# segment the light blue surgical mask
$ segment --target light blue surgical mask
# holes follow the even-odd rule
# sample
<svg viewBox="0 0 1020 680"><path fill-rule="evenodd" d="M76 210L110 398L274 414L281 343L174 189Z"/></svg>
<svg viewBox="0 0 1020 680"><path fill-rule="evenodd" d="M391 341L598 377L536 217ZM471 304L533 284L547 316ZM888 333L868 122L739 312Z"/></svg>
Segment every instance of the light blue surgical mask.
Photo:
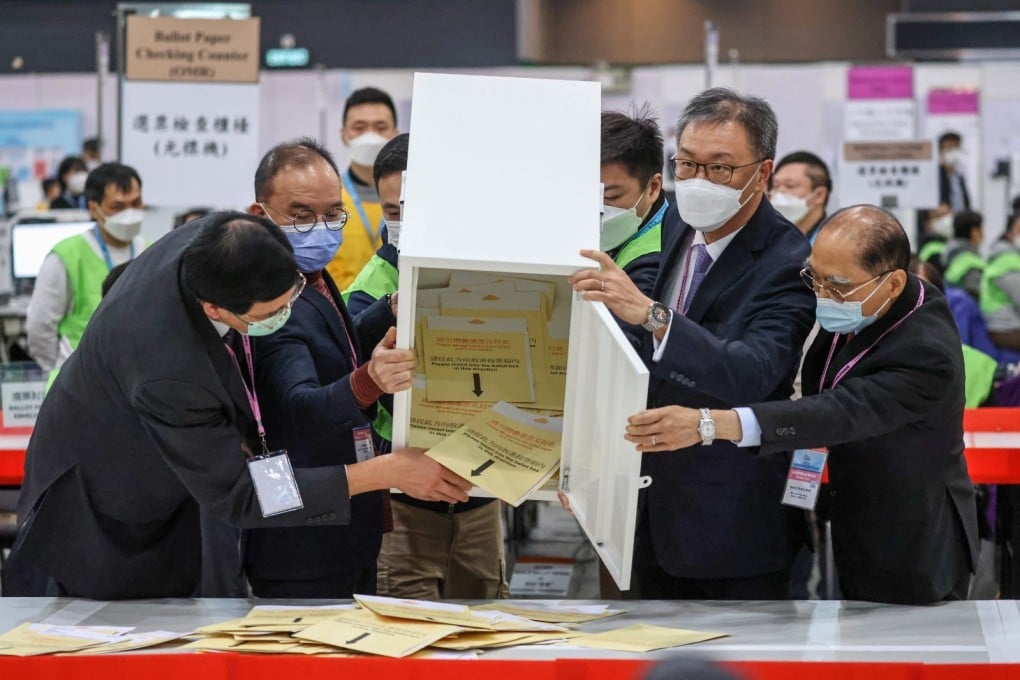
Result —
<svg viewBox="0 0 1020 680"><path fill-rule="evenodd" d="M843 334L858 333L872 324L878 317L878 313L889 303L888 298L873 315L863 316L863 305L882 287L881 283L862 301L846 301L840 302L828 297L816 297L816 318L821 327L828 332ZM850 295L859 288L846 294ZM885 277L892 273L888 272Z"/></svg>
<svg viewBox="0 0 1020 680"><path fill-rule="evenodd" d="M325 268L334 258L343 241L343 229L332 229L319 222L310 231L302 232L291 226L279 226L289 240L294 250L295 259L299 270L304 273L318 272Z"/></svg>
<svg viewBox="0 0 1020 680"><path fill-rule="evenodd" d="M253 337L258 337L271 335L284 326L289 319L291 312L291 305L289 304L272 316L263 320L247 322L247 331L246 335Z"/></svg>

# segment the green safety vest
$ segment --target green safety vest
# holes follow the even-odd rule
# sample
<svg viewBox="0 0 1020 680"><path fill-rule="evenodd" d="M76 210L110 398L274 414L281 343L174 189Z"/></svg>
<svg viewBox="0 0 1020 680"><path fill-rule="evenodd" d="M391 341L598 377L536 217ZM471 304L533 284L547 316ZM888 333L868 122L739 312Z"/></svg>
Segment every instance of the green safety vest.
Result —
<svg viewBox="0 0 1020 680"><path fill-rule="evenodd" d="M940 256L944 251L946 247L946 241L932 240L925 244L922 248L918 256L922 262L928 262Z"/></svg>
<svg viewBox="0 0 1020 680"><path fill-rule="evenodd" d="M984 271L986 266L985 262L978 254L968 250L962 250L954 256L948 264L944 276L946 282L957 286L961 284L965 276L971 271L976 270Z"/></svg>
<svg viewBox="0 0 1020 680"><path fill-rule="evenodd" d="M998 286L997 280L1010 272L1020 271L1020 253L1012 249L1000 253L992 257L986 265L983 272L980 304L982 313L986 315L993 314L1003 306L1013 304L1012 298Z"/></svg>
<svg viewBox="0 0 1020 680"><path fill-rule="evenodd" d="M965 408L976 408L985 402L991 392L998 363L994 358L982 352L967 345L962 345L965 370Z"/></svg>
<svg viewBox="0 0 1020 680"><path fill-rule="evenodd" d="M397 268L376 254L372 256L348 288L342 292L343 301L347 304L351 295L356 292L363 292L375 300L397 291L399 276Z"/></svg>
<svg viewBox="0 0 1020 680"><path fill-rule="evenodd" d="M53 252L60 258L66 269L73 300L73 309L58 323L58 333L69 340L72 350L76 348L88 323L102 299L102 284L109 272L106 262L95 252L84 235L76 235L60 242L53 248Z"/></svg>
<svg viewBox="0 0 1020 680"><path fill-rule="evenodd" d="M393 294L397 290L399 277L398 270L383 258L374 254L349 287L341 293L346 305L351 295L356 292L362 292L377 300L389 294ZM372 427L378 435L387 441L392 441L392 416L380 401L377 405L377 414Z"/></svg>
<svg viewBox="0 0 1020 680"><path fill-rule="evenodd" d="M661 252L661 235L662 225L661 220L643 233L639 234L628 242L624 246L616 255L615 262L621 269L626 269L627 266L640 257L650 254Z"/></svg>

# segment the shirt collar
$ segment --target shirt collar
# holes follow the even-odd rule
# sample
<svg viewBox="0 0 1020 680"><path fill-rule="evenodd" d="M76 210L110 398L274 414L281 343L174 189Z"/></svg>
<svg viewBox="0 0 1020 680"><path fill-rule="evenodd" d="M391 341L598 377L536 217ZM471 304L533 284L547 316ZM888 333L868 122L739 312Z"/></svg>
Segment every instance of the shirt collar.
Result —
<svg viewBox="0 0 1020 680"><path fill-rule="evenodd" d="M711 258L713 262L717 261L727 247L740 232L744 227L741 228L726 236L717 240L710 244L706 242L704 232L695 230L695 234L692 243L705 245L706 251Z"/></svg>
<svg viewBox="0 0 1020 680"><path fill-rule="evenodd" d="M225 336L231 329L228 325L218 321L212 319L208 319L221 338Z"/></svg>

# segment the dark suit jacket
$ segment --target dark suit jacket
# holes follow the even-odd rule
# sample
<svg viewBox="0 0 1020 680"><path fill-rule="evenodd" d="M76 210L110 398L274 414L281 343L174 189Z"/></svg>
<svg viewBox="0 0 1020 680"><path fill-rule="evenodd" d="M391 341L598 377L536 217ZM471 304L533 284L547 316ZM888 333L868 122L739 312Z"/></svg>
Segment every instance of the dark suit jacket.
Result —
<svg viewBox="0 0 1020 680"><path fill-rule="evenodd" d="M805 398L795 402L758 404L752 407L762 429L761 452L823 446L829 446L830 507L836 565L844 591L855 598L887 602L924 603L942 600L965 573L960 567L960 552L968 553L962 565L976 561L977 533L974 492L963 455L964 370L961 343L952 315L942 294L926 283L924 305L881 341L831 390L833 376L915 306L922 283L911 274L905 291L886 314L847 343L843 335L825 378L825 390L818 394L821 375L833 341L833 334L821 331L807 353L802 373Z"/></svg>
<svg viewBox="0 0 1020 680"><path fill-rule="evenodd" d="M675 313L663 358L653 363L651 334L644 333L643 353L650 367L649 404L651 408L673 404L694 407L730 408L752 400L789 399L801 351L813 320L814 297L798 276L809 249L806 238L765 200L716 261L695 294L687 318ZM756 451L737 448L733 443L720 440L710 446L697 445L677 452L645 454L641 471L653 478L645 494L654 548L660 565L673 576L696 578L731 578L758 575L787 568L803 539L803 515L780 505L789 456L755 456ZM675 216L663 248L663 266L652 297L662 301L671 273L684 266L684 250L694 233Z"/></svg>
<svg viewBox="0 0 1020 680"><path fill-rule="evenodd" d="M943 165L939 164L939 203L950 205L950 174ZM960 174L960 184L962 197L965 209L970 209L971 205L964 177Z"/></svg>
<svg viewBox="0 0 1020 680"><path fill-rule="evenodd" d="M44 571L74 596L108 599L190 596L198 585L201 548L199 505L212 517L240 527L305 525L309 522L343 524L350 518L345 474L342 466L295 471L305 508L264 519L255 496L242 444L256 451L251 414L238 372L224 348L224 342L182 282L181 261L184 248L206 221L201 219L167 234L139 256L99 307L76 350L65 364L43 403L27 453L25 481L19 504L19 559Z"/></svg>
<svg viewBox="0 0 1020 680"><path fill-rule="evenodd" d="M361 361L353 355L336 309L309 284L295 303L288 323L276 333L256 340L256 369L258 390L270 447L287 449L293 465L304 469L357 463L352 431L354 427L370 426L371 420L357 405L350 387L350 374ZM375 566L382 535L382 493L371 491L351 498L351 523L345 526L255 529L244 532L244 564L250 579L311 580ZM329 273L322 274L342 314L356 351L359 347L352 321Z"/></svg>

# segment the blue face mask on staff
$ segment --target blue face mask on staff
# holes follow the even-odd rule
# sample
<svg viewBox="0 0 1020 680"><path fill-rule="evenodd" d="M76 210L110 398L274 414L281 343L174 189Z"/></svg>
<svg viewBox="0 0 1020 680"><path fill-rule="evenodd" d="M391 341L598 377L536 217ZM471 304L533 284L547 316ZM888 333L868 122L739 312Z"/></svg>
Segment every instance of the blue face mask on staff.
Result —
<svg viewBox="0 0 1020 680"><path fill-rule="evenodd" d="M828 332L843 334L852 333L858 333L872 324L878 317L878 313L889 303L888 298L873 315L863 316L863 305L881 288L881 283L862 301L840 302L830 298L816 297L816 318L821 327ZM868 282L846 294L849 295L871 282ZM888 272L885 277L892 273Z"/></svg>
<svg viewBox="0 0 1020 680"><path fill-rule="evenodd" d="M312 230L305 232L300 232L292 226L279 226L293 247L298 270L304 273L310 273L322 270L332 261L343 241L343 233L342 229L333 230L320 223L314 226Z"/></svg>

